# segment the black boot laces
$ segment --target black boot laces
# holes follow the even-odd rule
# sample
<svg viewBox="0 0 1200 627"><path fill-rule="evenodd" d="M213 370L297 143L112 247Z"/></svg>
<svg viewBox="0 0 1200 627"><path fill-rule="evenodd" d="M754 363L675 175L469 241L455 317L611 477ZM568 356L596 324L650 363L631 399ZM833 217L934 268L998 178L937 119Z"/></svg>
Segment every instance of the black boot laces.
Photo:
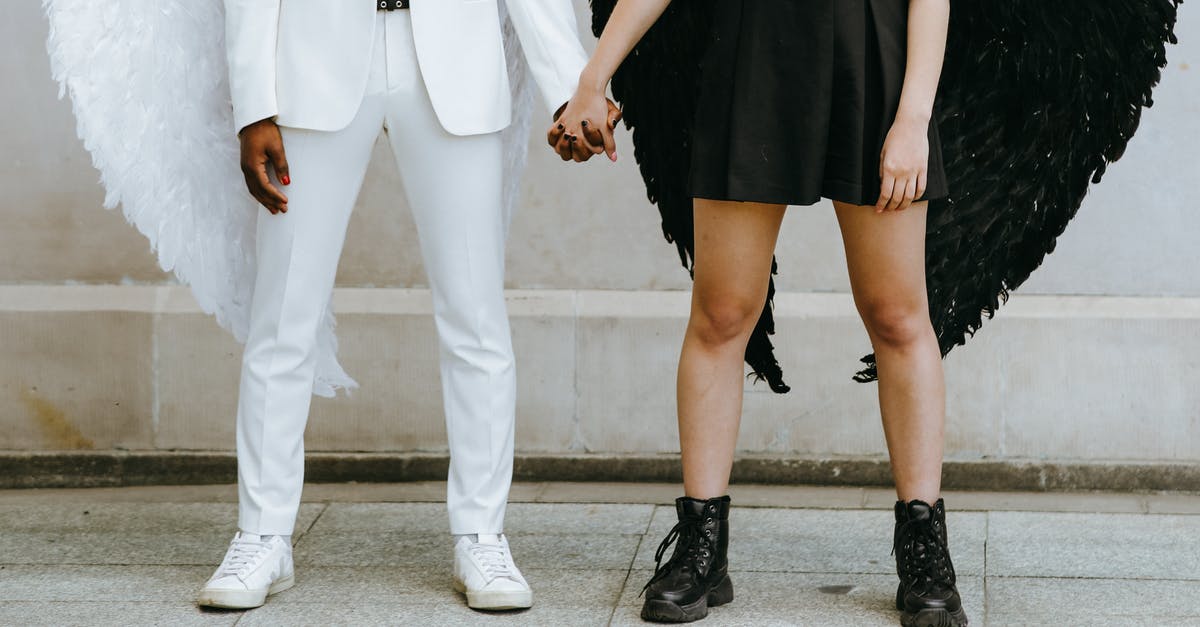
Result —
<svg viewBox="0 0 1200 627"><path fill-rule="evenodd" d="M909 520L902 524L893 547L893 553L900 556L899 570L902 577L915 583L922 584L925 590L931 590L935 588L949 588L955 585L955 575L947 543L942 536L935 521L927 520ZM897 546L895 542L902 542L904 546Z"/></svg>
<svg viewBox="0 0 1200 627"><path fill-rule="evenodd" d="M711 555L708 545L708 535L704 530L704 518L688 518L678 522L670 531L659 546L655 554L656 568L654 575L642 589L642 594L656 582L668 576L676 567L685 572L693 569L702 556L706 558ZM676 547L672 557L664 564L662 560L674 542Z"/></svg>

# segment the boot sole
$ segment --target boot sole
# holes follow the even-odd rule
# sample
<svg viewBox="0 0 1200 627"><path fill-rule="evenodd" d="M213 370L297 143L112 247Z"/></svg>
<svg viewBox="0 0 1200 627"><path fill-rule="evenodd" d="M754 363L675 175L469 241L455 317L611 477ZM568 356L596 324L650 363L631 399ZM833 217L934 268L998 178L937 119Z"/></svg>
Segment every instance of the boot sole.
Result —
<svg viewBox="0 0 1200 627"><path fill-rule="evenodd" d="M944 609L927 609L914 613L903 612L901 618L902 627L966 627L968 623L968 618L964 609L960 608L954 612Z"/></svg>
<svg viewBox="0 0 1200 627"><path fill-rule="evenodd" d="M224 609L253 609L264 605L268 597L293 587L294 583L294 575L290 575L275 582L266 590L231 590L209 589L202 590L197 600L197 606Z"/></svg>
<svg viewBox="0 0 1200 627"><path fill-rule="evenodd" d="M475 610L492 611L527 609L531 608L533 604L532 591L486 591L472 592L468 591L464 583L456 579L453 583L455 590L465 595L468 607Z"/></svg>
<svg viewBox="0 0 1200 627"><path fill-rule="evenodd" d="M692 622L706 618L709 608L731 603L735 597L730 577L726 576L707 595L690 605L681 605L665 600L647 600L644 604L640 617L645 621L665 623L681 623Z"/></svg>

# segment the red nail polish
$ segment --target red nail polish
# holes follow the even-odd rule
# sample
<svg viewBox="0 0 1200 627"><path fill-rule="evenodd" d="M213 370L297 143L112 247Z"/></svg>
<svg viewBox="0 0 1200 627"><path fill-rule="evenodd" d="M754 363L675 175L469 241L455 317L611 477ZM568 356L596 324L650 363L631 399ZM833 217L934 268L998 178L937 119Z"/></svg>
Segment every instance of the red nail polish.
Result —
<svg viewBox="0 0 1200 627"><path fill-rule="evenodd" d="M290 185L290 178L288 175L284 175L281 180L281 182L285 185Z"/></svg>

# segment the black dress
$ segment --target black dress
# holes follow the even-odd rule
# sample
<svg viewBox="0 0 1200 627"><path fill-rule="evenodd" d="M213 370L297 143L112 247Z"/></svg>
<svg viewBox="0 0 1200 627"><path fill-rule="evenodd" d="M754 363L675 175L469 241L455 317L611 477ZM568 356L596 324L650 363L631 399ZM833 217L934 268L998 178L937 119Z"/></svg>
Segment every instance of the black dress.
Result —
<svg viewBox="0 0 1200 627"><path fill-rule="evenodd" d="M879 156L899 106L906 66L908 0L720 0L714 4L713 38L704 61L696 121L689 191L696 198L810 206L823 198L859 205L874 205L880 196ZM945 197L948 193L936 123L931 121L929 168L925 200Z"/></svg>

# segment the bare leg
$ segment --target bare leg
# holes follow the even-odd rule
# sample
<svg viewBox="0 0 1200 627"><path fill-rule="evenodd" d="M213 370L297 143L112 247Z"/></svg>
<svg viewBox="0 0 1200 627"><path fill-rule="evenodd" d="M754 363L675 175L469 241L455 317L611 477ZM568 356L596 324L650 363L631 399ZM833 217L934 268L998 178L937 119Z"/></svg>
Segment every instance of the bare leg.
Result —
<svg viewBox="0 0 1200 627"><path fill-rule="evenodd" d="M681 353L677 383L678 414L685 494L698 500L726 495L741 416L744 379L744 354L750 335L765 304L774 249L785 209L782 205L697 200L695 204L695 278L690 318Z"/></svg>
<svg viewBox="0 0 1200 627"><path fill-rule="evenodd" d="M919 499L931 504L939 498L944 447L945 387L939 346L930 321L925 280L924 249L927 203L915 204L907 211L876 214L872 208L835 203L844 241L854 299L876 353L879 377L879 401L898 497L905 501Z"/></svg>

